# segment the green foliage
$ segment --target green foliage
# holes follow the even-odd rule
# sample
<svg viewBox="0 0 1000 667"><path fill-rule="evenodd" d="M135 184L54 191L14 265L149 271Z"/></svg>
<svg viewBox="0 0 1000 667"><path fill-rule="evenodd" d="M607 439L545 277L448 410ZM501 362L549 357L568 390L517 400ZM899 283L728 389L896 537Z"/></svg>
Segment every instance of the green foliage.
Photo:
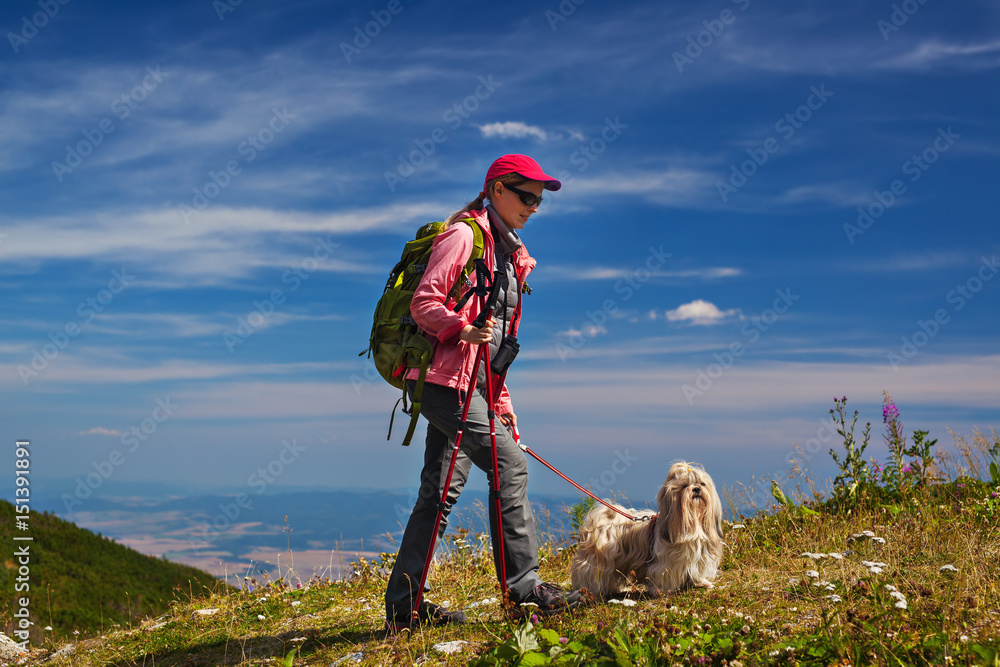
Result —
<svg viewBox="0 0 1000 667"><path fill-rule="evenodd" d="M794 516L817 515L817 512L803 505L797 505L790 499L786 496L777 481L772 480L771 493L776 502L790 514Z"/></svg>
<svg viewBox="0 0 1000 667"><path fill-rule="evenodd" d="M27 517L28 532L33 541L15 543L30 545L30 590L26 592L31 601L32 641L41 636L41 628L51 626L55 635L66 635L77 629L88 632L107 630L116 625L128 625L145 617L162 614L178 596L202 595L226 586L207 572L143 554L47 513L31 512ZM0 500L0 541L10 546L16 526L14 505ZM13 593L17 570L12 568L0 566L0 589ZM7 615L12 595L3 596L3 612ZM25 515L18 514L16 518L24 520Z"/></svg>
<svg viewBox="0 0 1000 667"><path fill-rule="evenodd" d="M859 447L855 441L854 431L859 411L855 411L849 427L846 421L846 408L847 398L835 399L835 408L830 411L837 429L837 433L842 437L846 453L842 462L833 448L828 451L840 470L840 474L834 479L834 491L839 495L855 496L859 490L871 483L871 475L867 467L868 463L864 457L864 453L869 443L871 423L866 423Z"/></svg>
<svg viewBox="0 0 1000 667"><path fill-rule="evenodd" d="M575 504L569 507L567 511L569 515L574 535L578 534L580 528L586 517L596 504L596 502L593 498L585 497Z"/></svg>

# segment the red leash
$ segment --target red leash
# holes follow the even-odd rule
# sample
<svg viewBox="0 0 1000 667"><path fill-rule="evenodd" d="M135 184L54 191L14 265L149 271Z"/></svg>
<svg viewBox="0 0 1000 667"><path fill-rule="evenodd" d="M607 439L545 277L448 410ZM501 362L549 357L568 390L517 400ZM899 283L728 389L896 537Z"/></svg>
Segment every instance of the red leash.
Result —
<svg viewBox="0 0 1000 667"><path fill-rule="evenodd" d="M581 486L561 472L532 450L528 446L521 444L519 433L515 425L510 429L517 445L521 450L529 454L557 475L580 491L601 504L619 514L633 521L649 521L656 518L657 515L638 517L629 514L603 500Z"/></svg>

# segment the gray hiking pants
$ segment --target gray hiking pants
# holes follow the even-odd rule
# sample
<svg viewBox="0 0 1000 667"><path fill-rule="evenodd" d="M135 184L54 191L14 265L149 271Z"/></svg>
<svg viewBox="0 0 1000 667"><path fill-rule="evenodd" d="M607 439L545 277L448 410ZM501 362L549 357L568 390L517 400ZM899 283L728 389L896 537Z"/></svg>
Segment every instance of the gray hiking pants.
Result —
<svg viewBox="0 0 1000 667"><path fill-rule="evenodd" d="M463 407L458 390L429 383L424 384L421 412L428 420L425 454L418 497L405 529L396 561L387 586L386 597L387 618L408 619L421 577L450 462ZM538 575L538 549L534 518L526 493L528 477L525 456L497 418L495 423L507 584L513 602L522 601L541 581ZM493 486L492 456L486 400L477 390L473 396L438 534L443 536L448 516L467 480L472 464L486 472L491 491ZM495 498L491 495L488 505L491 536L498 579L500 571ZM411 397L415 382L407 381L407 387Z"/></svg>

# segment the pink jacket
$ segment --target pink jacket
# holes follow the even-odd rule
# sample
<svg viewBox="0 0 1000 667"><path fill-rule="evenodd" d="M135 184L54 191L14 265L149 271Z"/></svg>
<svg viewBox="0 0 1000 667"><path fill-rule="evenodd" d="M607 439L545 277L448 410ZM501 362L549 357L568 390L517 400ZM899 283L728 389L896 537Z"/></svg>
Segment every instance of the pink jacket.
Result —
<svg viewBox="0 0 1000 667"><path fill-rule="evenodd" d="M472 229L466 223L456 222L435 238L432 252L425 272L411 302L411 313L415 321L435 344L434 356L427 372L426 381L467 392L472 375L478 347L458 338L462 329L473 322L481 311L479 298L472 296L460 312L454 312L455 300L448 298L448 294L459 279L472 251L474 238ZM495 270L496 258L493 239L486 210L465 212L461 217L473 217L483 231L484 248L483 256L491 273ZM513 259L519 286L523 284L536 262L522 245ZM513 411L509 394L505 384L496 400L497 413L502 415ZM517 315L510 333L516 336L523 298L518 300L516 311ZM407 379L417 379L418 371L412 368L407 374ZM463 294L470 288L467 283L460 288ZM469 279L476 280L473 273Z"/></svg>

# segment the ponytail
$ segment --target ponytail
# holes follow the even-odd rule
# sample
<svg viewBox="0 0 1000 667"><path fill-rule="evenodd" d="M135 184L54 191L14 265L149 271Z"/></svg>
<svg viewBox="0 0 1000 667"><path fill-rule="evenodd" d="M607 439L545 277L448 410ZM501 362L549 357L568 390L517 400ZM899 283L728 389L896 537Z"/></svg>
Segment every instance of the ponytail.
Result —
<svg viewBox="0 0 1000 667"><path fill-rule="evenodd" d="M489 180L486 184L486 190L480 193L476 199L466 204L462 207L448 216L444 223L446 228L468 211L478 211L483 209L486 201L490 198L488 193L492 193L496 183L499 182L516 186L529 181L530 180L515 172L511 172Z"/></svg>
<svg viewBox="0 0 1000 667"><path fill-rule="evenodd" d="M482 210L484 207L486 196L485 192L481 192L475 200L469 202L459 209L453 212L444 222L445 228L449 227L453 222L461 217L465 212L475 210L475 211Z"/></svg>

